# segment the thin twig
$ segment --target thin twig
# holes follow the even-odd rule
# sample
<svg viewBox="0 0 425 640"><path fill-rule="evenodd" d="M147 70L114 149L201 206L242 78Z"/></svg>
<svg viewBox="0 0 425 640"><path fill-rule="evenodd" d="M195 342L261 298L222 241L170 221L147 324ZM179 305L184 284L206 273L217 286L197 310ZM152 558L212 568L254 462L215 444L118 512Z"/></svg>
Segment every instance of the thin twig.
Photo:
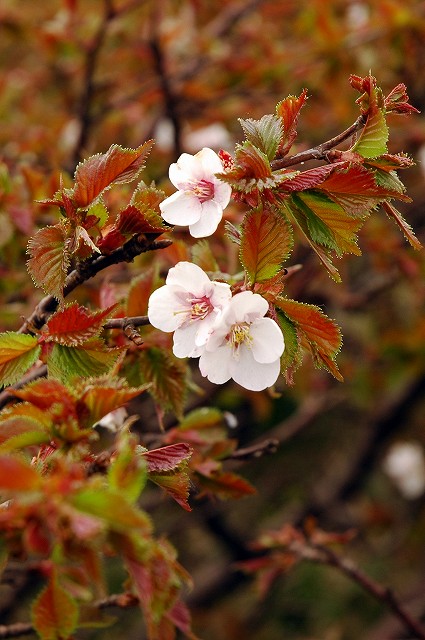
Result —
<svg viewBox="0 0 425 640"><path fill-rule="evenodd" d="M327 547L310 542L306 545L298 542L295 542L289 546L294 551L302 558L313 562L337 568L342 573L355 582L364 590L371 594L377 600L389 608L393 613L402 623L405 628L416 638L420 640L425 640L425 631L419 623L410 615L399 601L390 588L383 586L372 579L355 565L350 559L340 556L331 549Z"/></svg>
<svg viewBox="0 0 425 640"><path fill-rule="evenodd" d="M322 160L327 159L327 154L329 151L348 139L361 129L365 124L366 120L364 115L360 115L353 124L344 131L327 141L315 147L298 153L291 156L275 160L271 162L272 169L276 170L302 163L311 160Z"/></svg>
<svg viewBox="0 0 425 640"><path fill-rule="evenodd" d="M249 460L253 458L258 458L267 455L272 454L276 452L280 443L277 439L268 439L248 447L238 449L224 459L229 459L241 461Z"/></svg>
<svg viewBox="0 0 425 640"><path fill-rule="evenodd" d="M124 317L112 319L106 322L103 326L104 329L120 329L125 330L126 327L130 325L135 327L140 326L144 326L150 324L148 316L135 316L133 317Z"/></svg>

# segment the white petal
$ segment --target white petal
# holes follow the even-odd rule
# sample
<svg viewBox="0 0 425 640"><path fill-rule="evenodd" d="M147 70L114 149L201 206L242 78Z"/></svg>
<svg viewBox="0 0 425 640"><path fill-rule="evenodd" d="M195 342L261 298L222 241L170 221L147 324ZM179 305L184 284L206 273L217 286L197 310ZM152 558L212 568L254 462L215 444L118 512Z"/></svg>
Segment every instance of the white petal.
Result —
<svg viewBox="0 0 425 640"><path fill-rule="evenodd" d="M250 334L253 340L251 347L254 359L259 363L270 363L280 358L284 350L284 340L282 332L276 322L270 318L260 318L253 323L250 327Z"/></svg>
<svg viewBox="0 0 425 640"><path fill-rule="evenodd" d="M202 375L215 384L222 384L228 381L231 377L229 365L232 357L231 350L228 346L223 346L212 352L204 351L201 356L199 362L200 371Z"/></svg>
<svg viewBox="0 0 425 640"><path fill-rule="evenodd" d="M231 377L239 384L248 390L257 391L263 390L273 385L276 381L280 372L280 360L265 364L255 361L252 353L248 346L241 345L238 360L233 358L230 365L231 373Z"/></svg>
<svg viewBox="0 0 425 640"><path fill-rule="evenodd" d="M212 284L206 273L197 265L182 260L169 270L166 280L167 285L176 285L181 287L187 292L200 297L206 295Z"/></svg>
<svg viewBox="0 0 425 640"><path fill-rule="evenodd" d="M213 282L213 291L210 299L213 306L217 308L222 309L228 305L232 297L230 286L226 283L218 282Z"/></svg>
<svg viewBox="0 0 425 640"><path fill-rule="evenodd" d="M213 330L215 320L217 315L215 312L211 312L208 316L201 320L196 321L197 331L196 330L195 342L196 346L205 346Z"/></svg>
<svg viewBox="0 0 425 640"><path fill-rule="evenodd" d="M183 323L186 319L186 313L176 313L176 311L181 311L182 307L181 296L179 297L175 294L180 292L180 289L176 287L171 287L168 285L164 285L152 293L149 299L148 306L148 315L150 323L155 327L165 332L169 332L173 331Z"/></svg>
<svg viewBox="0 0 425 640"><path fill-rule="evenodd" d="M222 208L213 200L208 200L201 204L202 212L199 220L193 224L189 224L189 231L192 236L197 238L211 236L216 230L218 225L222 218L223 212Z"/></svg>
<svg viewBox="0 0 425 640"><path fill-rule="evenodd" d="M223 314L219 314L216 318L214 324L212 332L206 344L206 350L210 352L215 352L219 348L227 344L227 341L225 340L226 336L229 332L230 327L227 323L223 321Z"/></svg>
<svg viewBox="0 0 425 640"><path fill-rule="evenodd" d="M167 223L174 225L186 226L195 223L200 219L202 212L202 206L197 197L189 193L182 191L177 191L159 204L162 216Z"/></svg>
<svg viewBox="0 0 425 640"><path fill-rule="evenodd" d="M200 162L195 156L185 153L183 153L179 158L176 163L171 164L169 170L169 176L171 183L179 189L182 184L202 178L202 167Z"/></svg>
<svg viewBox="0 0 425 640"><path fill-rule="evenodd" d="M197 325L197 321L192 323L189 323L183 327L176 329L173 339L173 352L175 356L180 358L191 357L196 357L200 354L195 352L199 351L195 344L195 339L198 328Z"/></svg>
<svg viewBox="0 0 425 640"><path fill-rule="evenodd" d="M211 176L216 173L223 172L223 166L221 161L218 155L210 148L205 147L193 157L196 158L202 168L203 174L204 177Z"/></svg>
<svg viewBox="0 0 425 640"><path fill-rule="evenodd" d="M214 177L214 199L224 210L229 203L231 196L232 190L230 185Z"/></svg>
<svg viewBox="0 0 425 640"><path fill-rule="evenodd" d="M245 291L237 294L232 298L225 312L225 321L230 325L242 322L252 322L256 319L264 316L267 312L269 307L268 303L263 297L258 294L254 294L250 291Z"/></svg>

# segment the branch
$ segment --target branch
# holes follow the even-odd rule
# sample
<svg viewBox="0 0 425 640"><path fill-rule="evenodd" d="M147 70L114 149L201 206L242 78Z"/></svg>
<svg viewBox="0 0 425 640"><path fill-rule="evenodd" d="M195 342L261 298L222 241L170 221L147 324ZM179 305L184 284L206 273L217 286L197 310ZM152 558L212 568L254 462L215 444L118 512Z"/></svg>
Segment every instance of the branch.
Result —
<svg viewBox="0 0 425 640"><path fill-rule="evenodd" d="M416 638L421 640L425 640L425 631L417 621L411 617L404 607L398 600L391 589L383 586L372 579L358 568L350 559L342 557L329 548L309 542L307 544L295 542L290 545L291 552L292 550L301 558L317 563L337 568L343 574L358 584L361 588L369 593L376 599L391 610L394 615L399 619L407 630Z"/></svg>
<svg viewBox="0 0 425 640"><path fill-rule="evenodd" d="M243 461L261 457L265 455L276 453L280 443L277 439L269 439L247 447L238 449L225 458L234 460Z"/></svg>
<svg viewBox="0 0 425 640"><path fill-rule="evenodd" d="M313 148L303 151L292 156L286 157L272 161L271 166L273 170L276 170L302 163L311 160L328 160L327 156L328 152L352 136L364 126L366 122L365 116L361 115L353 124L344 131L327 141Z"/></svg>
<svg viewBox="0 0 425 640"><path fill-rule="evenodd" d="M107 267L122 262L132 262L136 256L148 251L165 248L171 244L171 240L155 240L161 234L141 234L130 239L121 247L107 255L102 255L94 258L82 264L68 275L65 282L63 293L64 297L70 294L77 286L90 279ZM27 318L19 330L19 333L29 333L34 329L40 329L45 323L47 319L57 308L59 304L57 299L50 295L48 295L40 301L29 318Z"/></svg>
<svg viewBox="0 0 425 640"><path fill-rule="evenodd" d="M136 316L132 317L124 317L120 318L112 319L106 322L103 326L104 329L120 329L124 331L126 330L126 327L131 326L135 327L140 326L145 326L151 323L150 322L148 316Z"/></svg>

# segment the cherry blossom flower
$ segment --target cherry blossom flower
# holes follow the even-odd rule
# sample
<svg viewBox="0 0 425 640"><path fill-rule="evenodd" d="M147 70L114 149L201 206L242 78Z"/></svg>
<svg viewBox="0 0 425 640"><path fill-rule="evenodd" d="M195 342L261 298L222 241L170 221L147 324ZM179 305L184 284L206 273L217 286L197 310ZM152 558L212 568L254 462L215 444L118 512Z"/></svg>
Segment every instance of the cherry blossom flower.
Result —
<svg viewBox="0 0 425 640"><path fill-rule="evenodd" d="M178 357L196 357L200 355L207 341L218 316L231 299L231 293L230 286L225 283L211 281L203 270L196 265L188 262L179 262L176 266L170 269L166 279L166 284L153 292L150 297L148 305L148 315L150 323L155 327L165 332L174 332L173 343L173 352Z"/></svg>
<svg viewBox="0 0 425 640"><path fill-rule="evenodd" d="M261 295L246 291L235 295L218 319L201 355L199 363L201 374L214 383L221 384L231 379L247 389L255 391L260 391L274 384L280 374L280 358L284 350L284 337L278 325L272 318L264 317L268 310L268 303Z"/></svg>
<svg viewBox="0 0 425 640"><path fill-rule="evenodd" d="M218 155L212 149L204 148L194 155L183 153L177 161L170 166L169 173L170 182L179 190L159 204L162 216L166 222L173 225L188 226L190 234L194 237L205 237L213 234L222 218L224 208L228 205L231 195L231 187L217 178L214 174L223 171L223 165Z"/></svg>

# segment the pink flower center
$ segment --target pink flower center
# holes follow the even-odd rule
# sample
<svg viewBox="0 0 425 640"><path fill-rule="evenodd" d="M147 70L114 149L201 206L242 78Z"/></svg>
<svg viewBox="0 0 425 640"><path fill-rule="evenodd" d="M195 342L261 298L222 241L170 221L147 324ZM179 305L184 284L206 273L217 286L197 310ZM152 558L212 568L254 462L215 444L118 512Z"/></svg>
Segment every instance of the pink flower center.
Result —
<svg viewBox="0 0 425 640"><path fill-rule="evenodd" d="M197 197L200 202L203 203L214 198L214 184L208 180L202 179L201 180L188 183L183 186L190 192Z"/></svg>
<svg viewBox="0 0 425 640"><path fill-rule="evenodd" d="M209 298L205 296L201 298L194 298L189 300L190 304L191 302L190 320L202 320L210 313L214 310L214 308Z"/></svg>

